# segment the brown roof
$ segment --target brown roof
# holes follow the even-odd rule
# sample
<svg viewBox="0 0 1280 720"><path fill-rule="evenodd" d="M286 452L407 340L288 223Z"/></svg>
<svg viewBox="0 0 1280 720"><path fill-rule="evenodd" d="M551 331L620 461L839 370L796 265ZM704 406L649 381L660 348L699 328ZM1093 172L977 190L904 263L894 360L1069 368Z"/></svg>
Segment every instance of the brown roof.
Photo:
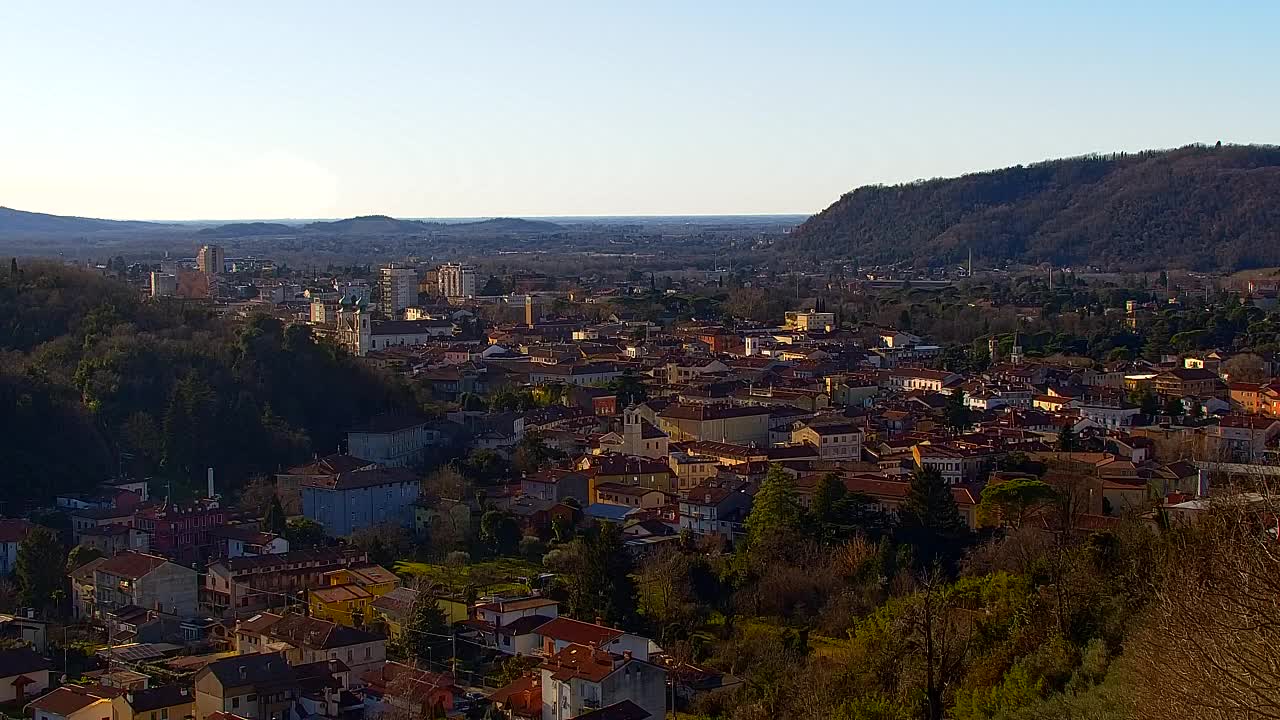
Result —
<svg viewBox="0 0 1280 720"><path fill-rule="evenodd" d="M0 543L16 543L21 541L34 526L33 524L26 520L20 519L0 519Z"/></svg>
<svg viewBox="0 0 1280 720"><path fill-rule="evenodd" d="M532 673L519 678L491 694L489 699L493 702L518 715L541 717L541 673Z"/></svg>
<svg viewBox="0 0 1280 720"><path fill-rule="evenodd" d="M700 421L757 416L767 416L772 412L771 408L760 406L737 406L706 404L681 404L677 403L667 407L659 413L660 417L672 419L695 420Z"/></svg>
<svg viewBox="0 0 1280 720"><path fill-rule="evenodd" d="M292 475L334 475L355 470L373 465L374 463L354 456L334 454L305 465L290 468L285 474Z"/></svg>
<svg viewBox="0 0 1280 720"><path fill-rule="evenodd" d="M558 617L540 627L537 631L539 635L568 643L589 646L598 646L610 642L623 634L623 631L591 623L584 622L565 617Z"/></svg>
<svg viewBox="0 0 1280 720"><path fill-rule="evenodd" d="M418 475L407 468L389 467L370 467L341 473L337 475L321 475L305 477L298 483L303 486L334 490L347 490L373 487L383 485L418 482Z"/></svg>
<svg viewBox="0 0 1280 720"><path fill-rule="evenodd" d="M109 559L97 567L97 570L117 576L135 579L144 577L168 561L163 557L131 551L124 551Z"/></svg>
<svg viewBox="0 0 1280 720"><path fill-rule="evenodd" d="M366 599L373 596L368 591L356 584L344 584L335 586L329 586L311 591L312 595L316 597L320 602L327 603L343 602L355 600Z"/></svg>
<svg viewBox="0 0 1280 720"><path fill-rule="evenodd" d="M123 690L98 686L65 685L29 703L27 707L39 710L48 714L65 717L98 702L107 701L124 693Z"/></svg>
<svg viewBox="0 0 1280 720"><path fill-rule="evenodd" d="M601 682L615 671L615 658L611 653L595 649L582 644L569 644L565 648L551 656L544 663L542 668L550 670L552 679L563 681L577 678L596 683ZM547 627L549 623L539 630L539 635Z"/></svg>

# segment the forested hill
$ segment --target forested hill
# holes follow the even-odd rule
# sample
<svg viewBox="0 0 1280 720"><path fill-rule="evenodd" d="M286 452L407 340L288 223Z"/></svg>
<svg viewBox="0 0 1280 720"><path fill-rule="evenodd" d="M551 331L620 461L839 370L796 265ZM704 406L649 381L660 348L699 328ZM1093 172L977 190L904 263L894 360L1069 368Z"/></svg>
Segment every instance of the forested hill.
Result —
<svg viewBox="0 0 1280 720"><path fill-rule="evenodd" d="M855 259L865 264L910 261L922 266L963 262L971 249L977 264L994 265L1005 261L1133 269L1176 267L1221 271L1280 264L1280 146L1192 146L1174 150L1073 158L895 186L868 186L856 189L801 225L783 252L823 258Z"/></svg>
<svg viewBox="0 0 1280 720"><path fill-rule="evenodd" d="M396 379L368 369L331 344L314 341L307 326L286 327L265 315L237 323L215 317L209 310L179 302L140 302L128 285L63 266L37 263L0 271L0 302L9 310L0 322L0 455L6 463L0 478L0 514L14 514L51 501L55 492L86 491L119 470L125 457L133 475L171 481L175 487L200 485L207 467L214 467L224 488L232 491L245 480L338 448L347 428L378 413L418 411L413 392Z"/></svg>

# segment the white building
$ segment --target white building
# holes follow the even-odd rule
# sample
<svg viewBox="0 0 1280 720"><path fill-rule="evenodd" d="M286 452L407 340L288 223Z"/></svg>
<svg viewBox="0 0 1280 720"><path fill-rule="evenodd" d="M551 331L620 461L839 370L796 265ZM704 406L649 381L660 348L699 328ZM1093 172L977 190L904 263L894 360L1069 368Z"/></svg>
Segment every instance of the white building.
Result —
<svg viewBox="0 0 1280 720"><path fill-rule="evenodd" d="M393 263L380 269L379 286L381 295L380 308L388 317L395 318L402 310L417 303L418 287L418 282L415 270Z"/></svg>
<svg viewBox="0 0 1280 720"><path fill-rule="evenodd" d="M411 416L381 415L373 418L366 424L348 432L348 455L391 468L411 466L422 459L425 449L434 441L434 433L428 429L424 420Z"/></svg>
<svg viewBox="0 0 1280 720"><path fill-rule="evenodd" d="M467 298L474 297L476 293L477 276L475 268L469 264L447 263L439 267L438 274L440 294L448 298Z"/></svg>

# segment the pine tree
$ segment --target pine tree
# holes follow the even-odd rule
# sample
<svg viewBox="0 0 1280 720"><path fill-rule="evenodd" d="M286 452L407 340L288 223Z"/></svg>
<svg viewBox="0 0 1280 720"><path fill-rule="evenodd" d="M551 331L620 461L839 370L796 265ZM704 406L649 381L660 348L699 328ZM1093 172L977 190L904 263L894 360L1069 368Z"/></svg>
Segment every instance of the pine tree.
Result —
<svg viewBox="0 0 1280 720"><path fill-rule="evenodd" d="M263 531L272 533L283 536L287 527L287 517L280 502L279 497L273 494L271 501L268 505L264 514L261 525Z"/></svg>
<svg viewBox="0 0 1280 720"><path fill-rule="evenodd" d="M946 417L949 425L958 432L965 430L969 426L970 411L965 402L965 393L959 388L955 388L947 398L945 408Z"/></svg>
<svg viewBox="0 0 1280 720"><path fill-rule="evenodd" d="M900 524L899 528L903 541L915 547L915 558L920 567L928 567L939 561L949 564L957 558L968 530L967 525L960 514L950 488L940 474L933 470L923 470L915 473L906 497L898 513Z"/></svg>
<svg viewBox="0 0 1280 720"><path fill-rule="evenodd" d="M438 650L449 640L450 629L448 619L433 595L428 590L419 590L408 617L399 635L392 642L392 653L410 660L417 658L429 659L438 654Z"/></svg>
<svg viewBox="0 0 1280 720"><path fill-rule="evenodd" d="M1075 452L1078 448L1078 436L1072 424L1069 422L1062 426L1058 435L1058 450L1061 452Z"/></svg>
<svg viewBox="0 0 1280 720"><path fill-rule="evenodd" d="M15 574L19 587L19 597L24 607L45 608L55 593L62 588L66 556L55 532L46 527L36 527L23 538L18 547L15 569Z"/></svg>
<svg viewBox="0 0 1280 720"><path fill-rule="evenodd" d="M802 508L799 502L794 479L775 463L770 469L752 503L752 508L745 523L747 535L748 545L755 546L800 528L802 516Z"/></svg>

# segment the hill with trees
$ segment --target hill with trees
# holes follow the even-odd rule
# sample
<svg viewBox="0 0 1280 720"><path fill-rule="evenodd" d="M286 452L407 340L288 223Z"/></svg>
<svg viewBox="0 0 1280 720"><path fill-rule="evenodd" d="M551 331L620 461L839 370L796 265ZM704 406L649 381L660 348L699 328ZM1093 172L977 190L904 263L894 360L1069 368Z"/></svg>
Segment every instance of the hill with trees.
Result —
<svg viewBox="0 0 1280 720"><path fill-rule="evenodd" d="M802 224L783 252L830 261L832 256L865 264L912 261L921 266L964 262L970 252L983 266L1017 262L1132 269L1184 268L1223 271L1280 264L1280 181L1280 146L1189 146L1175 150L1085 156L893 186L876 185L857 188Z"/></svg>
<svg viewBox="0 0 1280 720"><path fill-rule="evenodd" d="M336 451L348 428L378 413L419 411L413 390L394 377L372 371L332 344L317 342L305 326L284 327L279 320L258 315L240 323L214 316L210 309L177 301L142 302L125 284L61 265L36 263L0 272L0 299L9 309L0 325L0 451L9 469L0 480L7 516L50 501L55 493L87 490L125 467L131 472L172 482L174 487L199 487L205 468L213 466L229 491L255 475L275 472L280 466Z"/></svg>
<svg viewBox="0 0 1280 720"><path fill-rule="evenodd" d="M18 210L6 207L0 207L0 234L89 233L107 231L117 231L159 229L169 227L164 224L138 221L121 221L71 216L64 216Z"/></svg>

